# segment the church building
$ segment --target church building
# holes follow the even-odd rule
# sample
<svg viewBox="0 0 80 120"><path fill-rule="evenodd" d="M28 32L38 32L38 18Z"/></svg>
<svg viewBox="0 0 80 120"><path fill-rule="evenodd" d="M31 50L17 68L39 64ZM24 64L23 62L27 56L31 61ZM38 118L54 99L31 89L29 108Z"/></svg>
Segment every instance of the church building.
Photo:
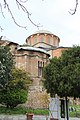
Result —
<svg viewBox="0 0 80 120"><path fill-rule="evenodd" d="M33 83L31 87L30 86L29 97L28 103L25 103L27 104L25 105L30 107L30 100L34 102L33 103L31 106L34 108L35 106L36 108L45 107L44 102L41 102L40 98L42 98L40 96L40 94L43 98L45 94L46 94L43 88L42 81L41 82L42 78L42 73L43 67L44 67L49 64L49 59L54 57L58 57L61 56L62 51L63 51L68 48L63 47L59 47L60 39L57 35L55 35L49 31L45 30L40 30L32 34L26 38L25 43L24 45L20 45L17 43L3 39L0 40L0 45L3 46L7 45L8 46L11 48L11 51L15 58L15 64L16 68L19 68L24 70L29 73L33 81ZM38 99L38 95L39 95L40 99L39 97Z"/></svg>

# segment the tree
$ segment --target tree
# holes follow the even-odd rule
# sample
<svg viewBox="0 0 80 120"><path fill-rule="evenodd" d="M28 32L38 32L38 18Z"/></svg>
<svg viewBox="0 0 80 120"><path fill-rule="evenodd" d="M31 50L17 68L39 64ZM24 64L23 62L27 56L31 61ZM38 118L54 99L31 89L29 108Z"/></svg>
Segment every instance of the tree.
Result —
<svg viewBox="0 0 80 120"><path fill-rule="evenodd" d="M14 66L13 56L12 55L9 48L6 46L0 46L0 89L3 89L8 83L11 79L12 78L12 74L11 73Z"/></svg>
<svg viewBox="0 0 80 120"><path fill-rule="evenodd" d="M78 0L76 0L76 4L74 9L70 9L69 13L72 15L74 15L76 13L78 5Z"/></svg>
<svg viewBox="0 0 80 120"><path fill-rule="evenodd" d="M27 98L28 90L28 88L32 82L32 80L30 78L29 74L27 73L23 70L16 69L14 66L14 59L10 51L9 47L5 46L0 46L0 103L6 105L6 106L11 108L15 107L19 104L26 102Z"/></svg>
<svg viewBox="0 0 80 120"><path fill-rule="evenodd" d="M0 2L0 10L2 14L3 17L5 18L4 14L3 9L7 9L10 14L12 18L12 19L17 26L23 28L25 28L26 30L27 26L23 26L18 23L15 18L13 14L13 12L10 7L10 6L7 0L3 0L1 1ZM24 3L27 4L25 3L29 0L15 0L17 7L20 11L20 8L27 16L27 17L31 23L35 26L39 28L41 26L39 24L35 24L30 17L31 15L31 14L25 6ZM3 29L0 25L0 29L3 30ZM15 6L14 7L15 9Z"/></svg>
<svg viewBox="0 0 80 120"><path fill-rule="evenodd" d="M19 104L25 103L27 99L27 91L23 89L17 88L13 89L12 90L10 86L8 87L7 85L7 87L0 91L0 102L1 104L6 106L8 108L13 108L17 106Z"/></svg>
<svg viewBox="0 0 80 120"><path fill-rule="evenodd" d="M12 84L16 85L16 84L19 85L19 87L22 85L22 89L23 88L27 90L28 90L29 87L32 83L32 81L30 77L29 72L28 74L25 70L21 69L14 68L12 71L13 80L12 80L11 84L14 85ZM25 83L25 84L24 85L24 83ZM21 85L20 85L20 84L21 84ZM18 87L18 86L17 86L17 87Z"/></svg>
<svg viewBox="0 0 80 120"><path fill-rule="evenodd" d="M61 64L60 64L60 59L54 58L52 60L50 60L50 64L45 67L43 71L43 76L46 79L43 81L44 85L47 90L48 93L50 93L51 97L53 97L59 91L57 90L59 85L59 80L60 80L60 70L61 70ZM57 83L56 81L58 81ZM52 87L53 86L53 87ZM57 88L57 89L56 88Z"/></svg>
<svg viewBox="0 0 80 120"><path fill-rule="evenodd" d="M2 14L3 17L5 18L3 10L4 8L7 9L10 14L12 18L12 19L17 26L23 28L25 28L26 30L27 26L23 26L18 23L15 18L13 14L13 11L11 9L9 4L7 0L3 0L1 1L0 2L0 10ZM35 26L39 28L40 27L42 26L39 24L35 24L35 22L32 22L34 21L30 18L31 16L31 14L25 6L24 4L26 4L28 0L15 0L17 6L19 10L21 9L27 16L27 17L31 23ZM76 0L76 4L74 9L70 9L69 13L72 15L74 15L76 13L78 4L78 0ZM3 30L2 26L0 26L0 29ZM41 0L43 1L45 0ZM15 8L15 5L14 6Z"/></svg>
<svg viewBox="0 0 80 120"><path fill-rule="evenodd" d="M13 69L12 73L12 77L13 76L11 81L7 84L7 86L0 91L0 103L4 105L8 108L11 107L9 108L14 108L15 107L19 104L25 103L27 101L28 91L28 87L31 85L32 81L29 76L25 71L17 69Z"/></svg>
<svg viewBox="0 0 80 120"><path fill-rule="evenodd" d="M69 48L69 49L64 51L61 56L60 58L54 58L51 60L49 65L45 67L44 72L44 76L45 80L44 81L44 85L47 90L47 92L48 92L52 95L50 96L55 96L53 95L57 94L61 97L65 97L67 102L67 97L80 97L80 46L73 46L73 48ZM67 103L66 101L66 108L68 108ZM67 120L69 119L68 116L68 112L67 115Z"/></svg>
<svg viewBox="0 0 80 120"><path fill-rule="evenodd" d="M65 51L65 53L64 51L61 57L61 60L63 65L62 76L64 77L63 80L66 79L68 84L70 85L70 88L71 86L69 93L68 91L69 95L68 96L76 97L80 97L79 90L80 92L80 46L72 46L74 47L70 49Z"/></svg>

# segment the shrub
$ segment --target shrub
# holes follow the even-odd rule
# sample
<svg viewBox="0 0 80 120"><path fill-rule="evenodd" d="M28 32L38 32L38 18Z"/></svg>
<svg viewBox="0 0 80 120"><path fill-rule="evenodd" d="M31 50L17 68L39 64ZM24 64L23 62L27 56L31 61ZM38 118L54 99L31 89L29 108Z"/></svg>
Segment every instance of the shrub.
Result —
<svg viewBox="0 0 80 120"><path fill-rule="evenodd" d="M5 89L1 91L0 92L0 104L1 102L4 106L5 104L8 109L10 106L10 108L14 108L15 107L19 104L25 103L27 99L27 91L22 89L12 89L6 88L8 89Z"/></svg>

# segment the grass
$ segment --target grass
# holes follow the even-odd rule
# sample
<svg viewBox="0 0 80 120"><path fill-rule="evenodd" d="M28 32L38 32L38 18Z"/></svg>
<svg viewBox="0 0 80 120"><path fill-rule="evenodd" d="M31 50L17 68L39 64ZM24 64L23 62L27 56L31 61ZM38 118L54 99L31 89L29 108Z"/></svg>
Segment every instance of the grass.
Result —
<svg viewBox="0 0 80 120"><path fill-rule="evenodd" d="M79 117L80 119L80 105L73 105L69 107L75 108L73 110L69 112L70 117Z"/></svg>
<svg viewBox="0 0 80 120"><path fill-rule="evenodd" d="M0 107L0 114L4 114L15 115L21 115L21 114L25 115L27 113L32 113L36 115L49 115L49 110L47 109L33 109L35 110L26 108L18 107L12 109L4 107ZM74 110L69 112L69 116L72 117L79 117L80 119L80 105L76 105L72 106L69 106L75 108L76 110L75 112Z"/></svg>
<svg viewBox="0 0 80 120"><path fill-rule="evenodd" d="M30 109L18 107L12 109L4 107L0 107L0 114L10 114L8 115L15 114L21 114L32 113L38 115L48 115L49 114L49 110L37 109L32 110L34 109Z"/></svg>

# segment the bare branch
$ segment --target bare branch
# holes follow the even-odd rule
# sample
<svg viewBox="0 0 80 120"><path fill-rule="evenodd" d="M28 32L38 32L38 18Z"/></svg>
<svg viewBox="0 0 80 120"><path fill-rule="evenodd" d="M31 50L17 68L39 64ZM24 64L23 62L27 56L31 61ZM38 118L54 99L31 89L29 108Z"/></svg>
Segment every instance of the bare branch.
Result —
<svg viewBox="0 0 80 120"><path fill-rule="evenodd" d="M0 36L0 40L2 40L2 37L4 36Z"/></svg>
<svg viewBox="0 0 80 120"><path fill-rule="evenodd" d="M31 15L27 9L27 8L22 5L18 0L16 0L16 4L18 5L18 9L20 7L23 11L24 12L25 12L30 15Z"/></svg>
<svg viewBox="0 0 80 120"><path fill-rule="evenodd" d="M38 28L43 26L40 26L40 24L35 24L30 17L31 16L31 12L30 14L29 11L27 9L22 3L25 3L29 0L15 0L17 5L18 9L20 9L27 14L27 17L32 24ZM13 15L13 14L8 3L7 4L7 0L3 0L4 4L4 8L7 9L10 14L12 18L12 19L17 26L23 28L25 28L26 30L27 26L23 26L17 23L14 16ZM5 18L5 17L2 10L2 4L0 2L0 6L1 12L3 17ZM0 25L1 32L3 30L1 26Z"/></svg>
<svg viewBox="0 0 80 120"><path fill-rule="evenodd" d="M0 25L0 29L2 32L3 29Z"/></svg>
<svg viewBox="0 0 80 120"><path fill-rule="evenodd" d="M74 9L70 9L69 13L72 15L74 15L76 13L78 4L78 0L76 0L76 5Z"/></svg>
<svg viewBox="0 0 80 120"><path fill-rule="evenodd" d="M4 7L8 9L8 11L10 14L14 22L18 27L25 28L26 30L27 26L22 26L17 23L11 11L7 2L5 1L7 0L4 0Z"/></svg>
<svg viewBox="0 0 80 120"><path fill-rule="evenodd" d="M0 2L0 9L3 17L5 18L4 13L3 15L2 6Z"/></svg>
<svg viewBox="0 0 80 120"><path fill-rule="evenodd" d="M32 21L30 17L31 15L25 6L24 6L17 0L16 1L16 2L18 6L18 9L20 7L23 11L23 12L27 13L28 18L33 25L39 28L39 27L43 27L39 25L41 24L36 24Z"/></svg>

